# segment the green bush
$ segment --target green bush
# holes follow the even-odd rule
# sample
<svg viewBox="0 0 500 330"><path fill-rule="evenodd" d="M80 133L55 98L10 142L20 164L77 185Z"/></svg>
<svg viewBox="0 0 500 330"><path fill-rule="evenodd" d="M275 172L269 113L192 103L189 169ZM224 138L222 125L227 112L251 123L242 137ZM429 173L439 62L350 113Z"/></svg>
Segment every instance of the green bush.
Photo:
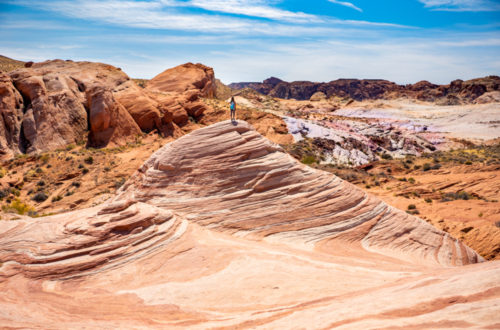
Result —
<svg viewBox="0 0 500 330"><path fill-rule="evenodd" d="M318 161L316 159L315 157L311 155L307 155L307 156L302 157L301 161L304 165L305 164L309 165L314 163Z"/></svg>
<svg viewBox="0 0 500 330"><path fill-rule="evenodd" d="M388 160L392 160L393 158L390 154L386 153L383 153L381 156L382 159Z"/></svg>
<svg viewBox="0 0 500 330"><path fill-rule="evenodd" d="M92 156L90 156L84 159L84 161L85 163L91 165L89 164L93 164L94 160Z"/></svg>
<svg viewBox="0 0 500 330"><path fill-rule="evenodd" d="M42 202L48 199L48 197L45 193L41 192L39 192L33 196L32 199L33 200L37 202Z"/></svg>

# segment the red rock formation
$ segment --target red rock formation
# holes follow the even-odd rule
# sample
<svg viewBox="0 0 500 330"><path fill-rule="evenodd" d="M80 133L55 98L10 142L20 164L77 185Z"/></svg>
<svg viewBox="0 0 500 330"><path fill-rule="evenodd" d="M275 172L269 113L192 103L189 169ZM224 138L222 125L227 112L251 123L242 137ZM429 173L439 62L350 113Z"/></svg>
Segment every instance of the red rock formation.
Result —
<svg viewBox="0 0 500 330"><path fill-rule="evenodd" d="M100 63L54 60L30 65L2 75L0 79L1 102L0 107L0 158L7 159L20 152L30 153L47 151L86 140L88 133L90 146L122 145L134 140L141 130L147 132L156 129L163 134L172 134L178 130L175 125L185 125L190 117L200 118L208 106L198 98L202 96L213 96L215 88L213 70L200 64L195 65L189 63L166 71L153 80L152 87L158 82L161 92L156 92L141 88L119 69L109 65ZM163 93L170 88L173 92Z"/></svg>
<svg viewBox="0 0 500 330"><path fill-rule="evenodd" d="M21 127L23 100L21 96L14 86L9 76L3 73L0 73L0 160L10 158L21 152L20 147Z"/></svg>
<svg viewBox="0 0 500 330"><path fill-rule="evenodd" d="M104 86L95 85L86 89L87 100L87 104L89 111L89 122L90 130L89 141L90 145L100 147L116 145L124 145L130 138L141 134L141 130L132 117L122 105L115 100L111 91Z"/></svg>
<svg viewBox="0 0 500 330"><path fill-rule="evenodd" d="M483 260L473 250L423 221L393 208L334 176L299 163L242 121L235 126L228 121L198 130L165 146L154 154L124 186L114 200L93 208L32 220L0 221L0 324L9 327L39 328L176 327L208 328L217 327L241 328L263 326L271 328L348 326L356 328L411 327L422 328L468 326L478 328L495 327L498 321L500 261L457 267Z"/></svg>
<svg viewBox="0 0 500 330"><path fill-rule="evenodd" d="M146 87L151 90L161 92L170 92L183 93L187 91L194 90L199 91L201 96L213 98L215 96L216 86L214 72L212 68L199 64L187 63L170 69L166 70L155 77L148 82Z"/></svg>

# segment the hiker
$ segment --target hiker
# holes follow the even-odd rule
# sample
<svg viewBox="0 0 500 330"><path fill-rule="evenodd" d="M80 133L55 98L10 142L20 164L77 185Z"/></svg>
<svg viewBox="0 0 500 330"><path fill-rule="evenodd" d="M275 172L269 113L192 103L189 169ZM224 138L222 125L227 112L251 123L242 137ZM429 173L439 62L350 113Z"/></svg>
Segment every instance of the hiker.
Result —
<svg viewBox="0 0 500 330"><path fill-rule="evenodd" d="M235 120L236 104L234 98L235 97L231 97L230 105L231 121L235 121L236 119Z"/></svg>

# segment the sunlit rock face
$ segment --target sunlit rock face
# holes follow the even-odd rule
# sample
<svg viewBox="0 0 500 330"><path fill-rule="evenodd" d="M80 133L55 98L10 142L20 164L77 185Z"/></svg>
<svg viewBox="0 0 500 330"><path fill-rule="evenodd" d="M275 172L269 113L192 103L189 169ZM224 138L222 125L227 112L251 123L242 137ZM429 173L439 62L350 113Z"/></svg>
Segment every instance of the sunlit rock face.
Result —
<svg viewBox="0 0 500 330"><path fill-rule="evenodd" d="M420 219L393 208L331 174L310 168L296 161L244 122L233 123L226 121L193 132L161 148L137 171L112 200L96 207L37 219L25 218L14 221L0 221L0 324L12 327L40 327L61 328L90 327L165 328L186 327L203 329L213 327L249 328L314 328L343 326L350 328L411 327L418 328L493 327L499 322L497 313L500 300L500 262L486 262L471 249Z"/></svg>

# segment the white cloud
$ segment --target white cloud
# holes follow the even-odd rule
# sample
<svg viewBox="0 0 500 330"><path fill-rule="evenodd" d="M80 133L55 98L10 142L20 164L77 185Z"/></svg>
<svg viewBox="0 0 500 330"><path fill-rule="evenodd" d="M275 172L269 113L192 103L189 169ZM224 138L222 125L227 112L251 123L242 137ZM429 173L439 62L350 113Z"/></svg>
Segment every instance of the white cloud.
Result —
<svg viewBox="0 0 500 330"><path fill-rule="evenodd" d="M352 3L344 1L334 0L328 0L329 2L340 5L351 8L352 9L356 10L360 12L362 12L362 9L358 7Z"/></svg>
<svg viewBox="0 0 500 330"><path fill-rule="evenodd" d="M286 11L270 6L269 1L231 0L226 1L200 0L181 1L177 0L132 1L104 0L77 0L73 1L65 0L48 1L32 0L19 0L12 3L33 8L59 13L65 16L128 27L214 33L234 33L246 35L266 35L289 36L308 35L313 36L329 34L341 25L352 26L366 26L400 28L404 26L395 24L363 21L334 19L297 12ZM208 13L202 13L185 10L193 7L205 9ZM236 16L242 15L247 17Z"/></svg>
<svg viewBox="0 0 500 330"><path fill-rule="evenodd" d="M495 0L419 0L419 2L423 3L427 8L431 8L432 10L447 11L469 11L473 12L486 11L500 11L500 4Z"/></svg>
<svg viewBox="0 0 500 330"><path fill-rule="evenodd" d="M266 1L258 0L251 1L247 0L191 0L185 4L211 11L212 11L249 16L254 17L266 18L275 20L297 22L317 22L321 21L318 16L303 13L301 12L293 12L269 6ZM175 4L179 4L177 1Z"/></svg>

